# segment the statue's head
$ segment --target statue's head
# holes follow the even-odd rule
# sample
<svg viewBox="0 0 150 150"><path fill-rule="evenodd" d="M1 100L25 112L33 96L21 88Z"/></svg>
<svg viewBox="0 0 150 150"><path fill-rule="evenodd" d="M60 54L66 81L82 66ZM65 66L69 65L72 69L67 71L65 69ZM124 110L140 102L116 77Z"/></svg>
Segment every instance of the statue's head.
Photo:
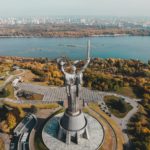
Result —
<svg viewBox="0 0 150 150"><path fill-rule="evenodd" d="M72 68L73 73L76 73L76 66L73 65Z"/></svg>

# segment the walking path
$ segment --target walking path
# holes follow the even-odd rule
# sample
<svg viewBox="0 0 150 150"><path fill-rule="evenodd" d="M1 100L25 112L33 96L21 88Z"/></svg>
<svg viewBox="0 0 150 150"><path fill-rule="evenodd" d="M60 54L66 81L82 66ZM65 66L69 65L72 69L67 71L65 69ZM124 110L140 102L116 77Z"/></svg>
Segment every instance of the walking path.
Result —
<svg viewBox="0 0 150 150"><path fill-rule="evenodd" d="M115 120L121 128L123 132L125 138L125 142L128 143L129 143L129 139L127 133L125 131L127 130L127 126L128 122L133 115L138 111L139 105L136 101L136 100L131 99L126 97L124 100L128 103L133 107L132 110L129 111L127 115L123 118L118 118L113 115L111 116L113 120Z"/></svg>
<svg viewBox="0 0 150 150"><path fill-rule="evenodd" d="M4 87L15 79L13 78L15 78L24 74L25 72L25 70L23 69L18 69L22 71L22 72L16 75L9 75L9 72L7 72L8 77L4 82L1 86L0 84L0 88L6 88Z"/></svg>
<svg viewBox="0 0 150 150"><path fill-rule="evenodd" d="M117 136L113 128L109 122L106 120L108 119L106 119L101 115L97 112L95 110L91 109L88 107L88 111L94 113L104 121L110 129L110 133L108 134L110 134L112 139L112 143L110 149L111 150L117 150L118 149L118 145Z"/></svg>

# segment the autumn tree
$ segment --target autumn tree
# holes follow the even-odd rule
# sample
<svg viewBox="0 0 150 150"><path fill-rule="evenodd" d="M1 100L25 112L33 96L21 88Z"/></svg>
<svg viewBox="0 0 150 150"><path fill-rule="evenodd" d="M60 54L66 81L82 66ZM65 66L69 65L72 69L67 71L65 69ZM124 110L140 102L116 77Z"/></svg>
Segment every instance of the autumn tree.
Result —
<svg viewBox="0 0 150 150"><path fill-rule="evenodd" d="M4 142L2 138L0 136L0 150L5 150Z"/></svg>
<svg viewBox="0 0 150 150"><path fill-rule="evenodd" d="M7 114L7 122L10 129L13 129L16 125L16 118L13 113L11 113L11 112Z"/></svg>

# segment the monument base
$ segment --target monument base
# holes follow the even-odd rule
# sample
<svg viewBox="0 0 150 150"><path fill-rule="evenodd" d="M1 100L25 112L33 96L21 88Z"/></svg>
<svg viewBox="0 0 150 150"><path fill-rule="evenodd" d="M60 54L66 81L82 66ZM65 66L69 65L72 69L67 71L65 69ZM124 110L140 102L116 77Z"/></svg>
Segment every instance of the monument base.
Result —
<svg viewBox="0 0 150 150"><path fill-rule="evenodd" d="M65 132L64 134L64 129L62 128L60 128L60 122L61 118L66 114L62 113L57 115L56 115L49 120L45 125L43 129L42 134L43 141L47 148L51 150L66 150L70 149L81 150L95 150L99 149L103 142L104 138L104 130L102 126L96 119L91 116L87 114L84 115L88 123L87 125L81 133L83 134L79 134L79 132ZM90 138L88 140L88 133L90 134ZM61 140L57 137L60 136L61 136ZM67 144L66 145L66 140L69 143ZM88 127L88 131L86 131L87 129Z"/></svg>
<svg viewBox="0 0 150 150"><path fill-rule="evenodd" d="M84 138L89 139L89 136L87 124L87 120L83 113L80 111L79 113L72 115L71 115L66 111L63 116L60 120L59 122L59 126L58 139L63 140L61 139L65 139L65 143L68 144L70 144L71 141L78 144L80 142L80 138Z"/></svg>

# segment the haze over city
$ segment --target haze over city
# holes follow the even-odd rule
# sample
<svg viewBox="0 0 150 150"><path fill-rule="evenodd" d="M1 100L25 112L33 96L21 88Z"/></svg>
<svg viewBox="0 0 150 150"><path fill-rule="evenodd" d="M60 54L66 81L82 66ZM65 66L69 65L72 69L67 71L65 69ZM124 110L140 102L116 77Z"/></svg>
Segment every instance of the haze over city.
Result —
<svg viewBox="0 0 150 150"><path fill-rule="evenodd" d="M7 0L3 1L0 1L0 17L8 17L12 16L15 17L44 16L50 16L67 15L71 15L102 16L127 16L131 17L136 16L150 16L150 11L149 7L150 5L150 1L148 0L96 0L54 0L47 0L43 1L39 0L28 0L24 1L18 0Z"/></svg>

